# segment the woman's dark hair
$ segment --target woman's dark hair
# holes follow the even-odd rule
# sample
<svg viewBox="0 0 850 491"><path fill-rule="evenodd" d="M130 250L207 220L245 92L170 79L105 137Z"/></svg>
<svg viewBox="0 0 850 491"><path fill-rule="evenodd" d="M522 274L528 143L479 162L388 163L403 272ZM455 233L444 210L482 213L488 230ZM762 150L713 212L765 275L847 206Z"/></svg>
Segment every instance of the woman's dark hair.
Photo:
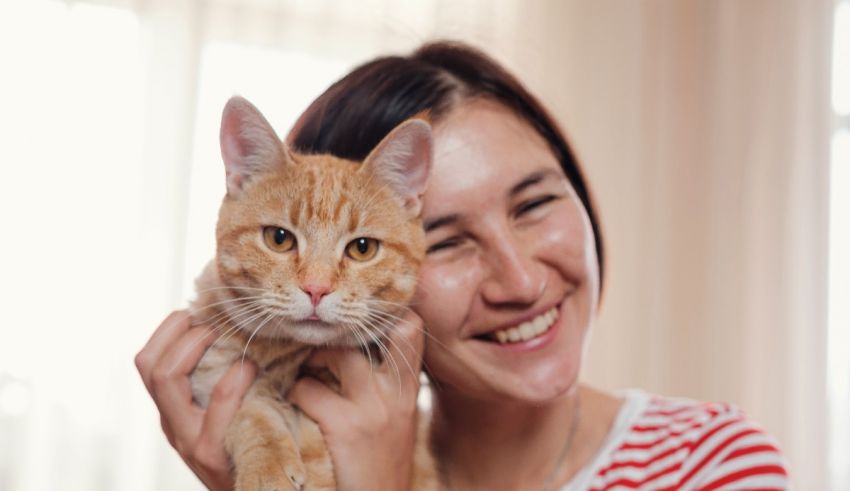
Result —
<svg viewBox="0 0 850 491"><path fill-rule="evenodd" d="M600 275L600 290L604 271L604 247L598 220L589 191L577 162L559 127L537 99L529 93L519 81L496 62L478 50L456 42L437 42L424 45L408 57L392 56L379 58L358 67L334 84L309 107L290 134L289 142L293 150L303 153L327 153L353 160L362 160L392 129L405 120L426 110L434 123L459 103L470 98L487 98L503 104L528 123L547 141L589 215L594 235Z"/></svg>

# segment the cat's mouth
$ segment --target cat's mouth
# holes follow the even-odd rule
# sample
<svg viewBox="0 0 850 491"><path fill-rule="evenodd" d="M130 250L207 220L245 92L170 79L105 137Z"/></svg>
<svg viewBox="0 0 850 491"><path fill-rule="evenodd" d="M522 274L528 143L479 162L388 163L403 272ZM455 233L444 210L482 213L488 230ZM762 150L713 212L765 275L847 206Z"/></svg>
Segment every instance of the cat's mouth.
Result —
<svg viewBox="0 0 850 491"><path fill-rule="evenodd" d="M342 326L335 323L325 321L317 316L311 316L297 320L288 319L280 324L281 330L280 337L297 341L306 344L316 346L354 346L359 344L349 330ZM350 338L354 338L353 342Z"/></svg>

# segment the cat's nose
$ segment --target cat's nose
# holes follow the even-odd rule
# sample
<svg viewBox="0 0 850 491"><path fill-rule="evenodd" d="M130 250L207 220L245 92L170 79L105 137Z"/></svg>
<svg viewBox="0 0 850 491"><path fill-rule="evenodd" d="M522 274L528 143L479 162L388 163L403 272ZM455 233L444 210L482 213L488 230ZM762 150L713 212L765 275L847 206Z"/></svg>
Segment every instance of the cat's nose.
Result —
<svg viewBox="0 0 850 491"><path fill-rule="evenodd" d="M322 297L326 295L332 291L330 286L326 285L306 285L301 288L306 293L311 297L311 301L313 306L317 306L320 301Z"/></svg>

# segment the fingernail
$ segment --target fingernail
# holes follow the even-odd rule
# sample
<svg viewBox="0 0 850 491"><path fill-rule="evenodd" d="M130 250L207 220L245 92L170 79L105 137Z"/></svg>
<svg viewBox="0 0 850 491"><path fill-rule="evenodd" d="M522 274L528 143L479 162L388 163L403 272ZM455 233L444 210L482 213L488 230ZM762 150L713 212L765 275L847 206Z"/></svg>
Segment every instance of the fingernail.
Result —
<svg viewBox="0 0 850 491"><path fill-rule="evenodd" d="M249 361L245 361L240 364L239 371L239 377L241 382L247 382L252 380L255 378L257 371L257 366L253 362Z"/></svg>

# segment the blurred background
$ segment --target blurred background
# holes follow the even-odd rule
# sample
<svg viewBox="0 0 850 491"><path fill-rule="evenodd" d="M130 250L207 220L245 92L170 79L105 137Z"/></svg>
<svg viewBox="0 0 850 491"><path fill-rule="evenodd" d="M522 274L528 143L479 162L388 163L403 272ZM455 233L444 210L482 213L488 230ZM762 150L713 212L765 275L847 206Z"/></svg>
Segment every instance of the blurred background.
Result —
<svg viewBox="0 0 850 491"><path fill-rule="evenodd" d="M584 368L584 379L610 389L637 387L668 395L729 401L742 407L781 441L798 489L850 489L850 0L601 0L591 1L445 0L394 1L288 0L0 0L0 157L2 161L0 285L0 490L184 490L201 488L160 433L158 416L133 366L133 357L168 311L187 305L193 278L213 253L213 227L224 184L217 137L220 109L235 92L252 100L283 135L313 98L352 67L379 54L406 53L428 39L455 38L480 46L515 72L555 112L579 156L598 201L609 254L604 302Z"/></svg>

